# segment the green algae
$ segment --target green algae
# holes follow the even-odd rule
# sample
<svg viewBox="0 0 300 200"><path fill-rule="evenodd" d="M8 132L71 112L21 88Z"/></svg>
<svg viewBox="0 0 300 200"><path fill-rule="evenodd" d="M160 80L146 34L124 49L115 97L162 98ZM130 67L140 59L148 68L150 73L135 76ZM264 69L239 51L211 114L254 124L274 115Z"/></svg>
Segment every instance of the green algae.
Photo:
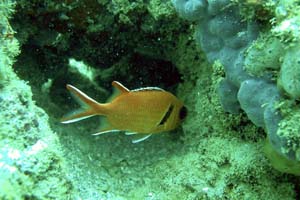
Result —
<svg viewBox="0 0 300 200"><path fill-rule="evenodd" d="M52 2L31 12L33 5L27 1L20 1L13 23L18 30L17 37L24 48L14 68L22 79L29 81L30 88L16 77L10 67L10 83L3 91L3 95L8 96L13 92L12 101L5 100L6 118L1 119L1 145L11 144L2 155L17 155L9 152L20 152L21 158L9 157L5 164L5 177L0 179L2 196L11 198L66 199L76 197L84 199L265 199L295 199L294 183L285 175L280 173L272 168L263 153L264 133L249 122L243 114L235 116L223 112L216 93L216 86L224 74L221 67L216 63L213 69L207 62L203 53L196 47L192 35L194 27L175 17L174 9L169 9L170 2L152 0L148 4L141 1L81 1L68 5L70 10L66 11L60 2ZM157 86L172 90L184 101L189 111L187 119L177 131L155 135L142 143L132 145L131 138L122 134L109 134L96 137L89 135L96 132L99 124L98 118L67 125L58 124L60 116L73 106L64 88L66 83L78 85L91 96L102 101L109 95L110 82L115 79L127 83L131 89L143 86ZM85 73L70 71L67 61L71 58L82 61L95 72L92 81L86 78ZM179 80L172 82L176 74L166 67L171 62L179 72L184 82L178 84ZM55 22L52 30L48 32L48 24L43 26L44 19L48 19L49 14ZM36 107L32 99L32 91L35 100L47 113ZM16 168L14 176L6 172L11 166ZM37 24L31 24L27 14L36 19ZM39 147L36 154L30 154L32 147ZM149 76L150 69L155 68L156 74ZM72 28L72 32L65 31L64 26ZM18 161L24 165L25 169L14 163ZM8 110L18 110L18 116ZM59 43L53 35L62 38ZM162 65L158 65L162 60L168 60ZM21 15L23 26L18 20ZM40 39L49 38L46 43ZM96 88L102 86L105 92ZM43 89L42 85L47 85L47 90ZM137 52L140 56L131 56ZM21 192L12 194L12 190ZM71 40L74 36L77 41ZM61 21L55 17L60 16ZM48 80L52 80L48 86ZM51 128L48 124L48 116Z"/></svg>
<svg viewBox="0 0 300 200"><path fill-rule="evenodd" d="M245 68L248 72L249 73L256 76L261 76L265 74L266 73L272 73L272 71L275 77L281 65L280 60L281 59L284 52L284 46L280 41L279 39L273 36L268 34L266 37L262 36L257 40L248 48L245 57L246 57L245 62Z"/></svg>
<svg viewBox="0 0 300 200"><path fill-rule="evenodd" d="M298 146L296 142L300 140L300 128L299 124L300 116L300 111L297 105L294 104L288 101L283 101L281 107L280 106L281 111L284 116L283 120L280 122L279 127L277 132L280 137L284 137L287 141L288 145L284 148L282 148L281 152L289 152L291 151L296 152L295 157L295 161L298 162L300 161L300 147L298 143ZM298 175L300 172L300 164L298 167Z"/></svg>

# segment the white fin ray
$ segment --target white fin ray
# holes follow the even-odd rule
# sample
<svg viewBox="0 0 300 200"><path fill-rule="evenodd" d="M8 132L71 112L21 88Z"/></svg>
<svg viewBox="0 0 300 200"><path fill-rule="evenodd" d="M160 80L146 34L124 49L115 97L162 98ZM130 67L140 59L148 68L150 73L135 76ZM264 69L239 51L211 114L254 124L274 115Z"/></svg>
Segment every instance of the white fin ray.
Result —
<svg viewBox="0 0 300 200"><path fill-rule="evenodd" d="M60 123L67 124L77 122L82 120L85 119L95 116L95 113L94 115L84 116L79 118L75 118L70 120L63 121Z"/></svg>
<svg viewBox="0 0 300 200"><path fill-rule="evenodd" d="M114 130L110 130L102 131L97 133L91 134L95 136L100 135L107 133L119 132L121 131L116 129Z"/></svg>
<svg viewBox="0 0 300 200"><path fill-rule="evenodd" d="M108 102L112 102L115 98L124 93L127 93L131 91L119 82L117 81L113 81L112 84L113 88L113 92L111 96L105 101Z"/></svg>
<svg viewBox="0 0 300 200"><path fill-rule="evenodd" d="M149 134L145 135L143 134L142 136L132 140L132 143L138 143L145 140L151 136L153 134Z"/></svg>
<svg viewBox="0 0 300 200"><path fill-rule="evenodd" d="M158 87L142 87L144 88L140 88L132 90L131 91L131 92L146 91L165 91L165 90Z"/></svg>
<svg viewBox="0 0 300 200"><path fill-rule="evenodd" d="M125 132L125 135L134 135L138 134L138 132Z"/></svg>

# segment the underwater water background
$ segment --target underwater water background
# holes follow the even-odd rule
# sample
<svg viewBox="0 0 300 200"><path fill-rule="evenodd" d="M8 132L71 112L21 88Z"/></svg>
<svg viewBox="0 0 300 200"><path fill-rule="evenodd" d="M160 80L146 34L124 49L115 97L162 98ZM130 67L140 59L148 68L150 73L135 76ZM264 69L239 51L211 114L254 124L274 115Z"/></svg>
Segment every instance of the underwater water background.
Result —
<svg viewBox="0 0 300 200"><path fill-rule="evenodd" d="M0 0L0 199L145 199L149 200L242 199L300 199L300 153L299 70L300 4L295 0L240 1L160 0L92 0L74 1L38 0L24 1ZM99 128L99 118L95 117L67 125L59 123L65 113L79 107L65 88L65 84L72 84L99 102L105 102L112 93L111 83L115 79L130 89L152 86L159 87L171 92L183 101L188 110L187 118L176 130L166 133L155 134L146 140L137 144L131 142L132 138L121 133L111 133L98 136L92 136ZM283 119L279 124L275 115L263 124L253 116L270 105L269 100L273 99L273 88L279 88L279 95L275 97ZM240 92L237 102L237 90L241 91L248 85L240 83L249 77L268 79L267 84L257 85L258 90ZM226 67L238 57L245 58L245 71L235 68ZM275 124L277 136L290 142L290 147L284 143L268 142L272 132ZM249 113L248 105L260 108ZM261 96L268 86L271 92ZM234 38L229 35L237 30ZM255 103L258 95L260 104ZM266 126L269 122L273 127Z"/></svg>

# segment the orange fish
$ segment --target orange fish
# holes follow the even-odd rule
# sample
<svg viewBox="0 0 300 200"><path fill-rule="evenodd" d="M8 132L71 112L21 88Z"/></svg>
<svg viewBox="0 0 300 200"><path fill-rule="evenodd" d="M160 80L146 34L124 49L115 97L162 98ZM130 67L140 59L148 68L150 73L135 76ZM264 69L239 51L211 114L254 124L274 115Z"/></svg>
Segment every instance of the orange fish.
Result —
<svg viewBox="0 0 300 200"><path fill-rule="evenodd" d="M160 88L154 87L149 87L132 90L129 90L120 83L113 80L112 85L117 89L118 95L113 98L111 102L102 104L94 100L75 87L68 84L66 87L80 104L83 106L83 110L78 111L67 116L60 121L63 123L71 123L90 117L97 115L103 115L105 122L101 122L101 131L93 135L97 135L109 132L120 131L126 131L126 135L131 135L136 134L136 138L131 142L136 143L144 140L151 136L151 134L175 129L185 117L187 113L187 109L180 100L170 93Z"/></svg>

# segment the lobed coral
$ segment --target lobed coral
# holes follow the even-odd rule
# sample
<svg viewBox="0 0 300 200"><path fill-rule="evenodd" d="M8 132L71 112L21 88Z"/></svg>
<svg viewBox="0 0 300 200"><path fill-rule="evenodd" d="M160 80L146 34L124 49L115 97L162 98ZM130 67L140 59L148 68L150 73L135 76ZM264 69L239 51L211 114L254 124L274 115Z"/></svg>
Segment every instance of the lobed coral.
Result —
<svg viewBox="0 0 300 200"><path fill-rule="evenodd" d="M233 3L229 0L216 1L190 0L185 1L177 0L173 0L174 5L181 16L198 24L196 31L196 40L206 54L208 61L212 62L219 60L223 66L225 71L225 78L219 84L218 92L221 103L226 111L234 114L238 113L239 109L243 110L251 121L257 126L265 129L268 135L268 139L271 145L276 152L287 159L299 164L296 174L299 174L300 169L300 161L297 155L298 149L289 148L289 146L299 146L299 140L292 140L281 134L278 130L279 125L284 118L276 106L284 98L299 99L300 92L299 87L300 83L299 68L300 64L299 57L299 36L298 32L300 24L298 20L299 16L295 13L288 17L287 10L291 8L291 4L297 7L297 3L285 3L284 1L274 2L266 2L262 6L269 7L273 6L280 15L280 22L275 23L271 29L267 31L267 26L252 18L244 20L240 12L240 7L238 3ZM290 135L298 135L297 131L293 131ZM261 4L258 2L252 2L251 4ZM265 33L260 36L258 35L263 31ZM285 170L287 173L292 171Z"/></svg>
<svg viewBox="0 0 300 200"><path fill-rule="evenodd" d="M296 36L299 25L294 19L287 19L279 25L274 27L262 36L258 37L259 32L262 28L258 22L251 20L244 21L239 13L239 7L228 0L220 1L181 1L174 0L173 2L179 13L187 19L197 21L198 26L196 36L197 41L206 54L209 61L212 62L219 60L224 67L226 76L220 83L218 91L220 99L225 111L232 113L237 113L239 107L243 110L254 124L265 129L268 135L269 141L275 150L281 155L288 159L298 161L295 150L285 148L295 142L278 134L277 130L282 117L275 105L284 98L281 88L290 98L295 99L299 98L299 85L300 77L298 72L299 64L299 50L297 40L300 38ZM279 35L286 34L286 29L283 29L283 33L278 29L284 22L290 31L289 38L293 38L290 42L284 41L278 37L274 36L274 31ZM275 5L277 12L282 9L286 10L284 1L280 1ZM276 87L276 79L278 80L280 86ZM279 59L283 57L282 63ZM201 10L194 8L201 8Z"/></svg>

